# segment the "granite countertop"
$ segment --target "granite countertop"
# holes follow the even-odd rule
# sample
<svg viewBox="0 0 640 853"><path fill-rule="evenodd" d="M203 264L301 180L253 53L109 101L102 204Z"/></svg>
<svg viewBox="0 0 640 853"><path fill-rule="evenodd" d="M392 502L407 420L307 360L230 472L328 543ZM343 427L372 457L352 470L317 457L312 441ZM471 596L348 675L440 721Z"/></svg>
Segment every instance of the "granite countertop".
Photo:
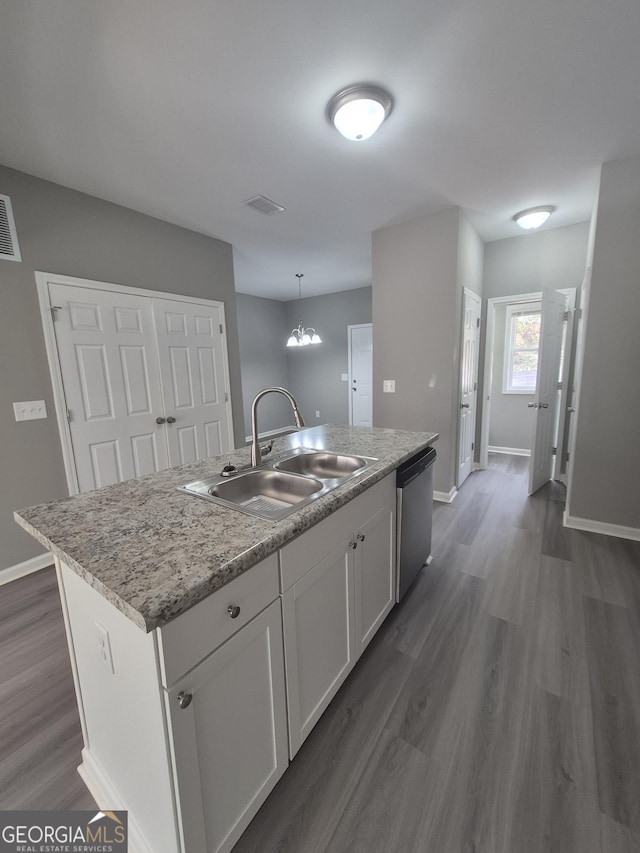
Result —
<svg viewBox="0 0 640 853"><path fill-rule="evenodd" d="M249 447L72 497L18 511L13 515L20 525L146 632L169 622L373 485L417 452L434 442L439 434L334 425L325 425L285 435L274 442L274 454L299 446L374 457L379 460L361 476L347 482L279 522L263 520L180 492L176 487L217 474L229 460L238 466L249 464Z"/></svg>

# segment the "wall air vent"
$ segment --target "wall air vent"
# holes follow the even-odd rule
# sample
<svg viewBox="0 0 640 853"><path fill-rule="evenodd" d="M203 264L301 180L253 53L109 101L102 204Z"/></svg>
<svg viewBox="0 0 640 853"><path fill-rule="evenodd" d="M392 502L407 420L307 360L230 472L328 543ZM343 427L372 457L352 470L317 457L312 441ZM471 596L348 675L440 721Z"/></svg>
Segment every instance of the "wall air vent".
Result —
<svg viewBox="0 0 640 853"><path fill-rule="evenodd" d="M275 213L280 213L285 211L284 207L276 203L263 196L259 195L245 201L245 204L266 215L271 215Z"/></svg>
<svg viewBox="0 0 640 853"><path fill-rule="evenodd" d="M21 256L18 244L17 236L10 198L4 195L0 195L0 259L17 261L21 262Z"/></svg>

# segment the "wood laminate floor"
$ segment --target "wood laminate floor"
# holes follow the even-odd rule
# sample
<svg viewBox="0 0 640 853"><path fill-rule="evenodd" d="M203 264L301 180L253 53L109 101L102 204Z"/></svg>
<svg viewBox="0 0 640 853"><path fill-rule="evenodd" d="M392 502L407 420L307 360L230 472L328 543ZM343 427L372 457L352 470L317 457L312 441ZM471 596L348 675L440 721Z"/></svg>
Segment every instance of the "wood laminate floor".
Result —
<svg viewBox="0 0 640 853"><path fill-rule="evenodd" d="M471 475L452 504L435 504L433 561L388 619L236 847L237 853L640 853L640 841L640 544L562 528L563 488L551 482L533 498L527 498L527 459L492 454L489 470ZM81 739L54 575L46 570L0 590L1 717L0 722L0 808L91 808L93 803L76 774Z"/></svg>

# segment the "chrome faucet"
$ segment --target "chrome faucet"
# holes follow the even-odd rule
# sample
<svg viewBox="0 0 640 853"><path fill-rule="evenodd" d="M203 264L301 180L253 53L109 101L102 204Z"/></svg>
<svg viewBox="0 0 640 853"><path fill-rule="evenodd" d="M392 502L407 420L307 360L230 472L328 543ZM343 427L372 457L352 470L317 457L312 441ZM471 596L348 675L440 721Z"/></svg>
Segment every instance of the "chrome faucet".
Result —
<svg viewBox="0 0 640 853"><path fill-rule="evenodd" d="M305 426L304 421L300 413L295 398L285 388L279 387L272 387L261 390L254 398L251 409L252 438L251 453L251 466L254 467L261 463L262 455L258 439L257 416L257 404L262 397L269 393L279 393L285 396L289 401L292 407L294 417L297 428L302 428Z"/></svg>

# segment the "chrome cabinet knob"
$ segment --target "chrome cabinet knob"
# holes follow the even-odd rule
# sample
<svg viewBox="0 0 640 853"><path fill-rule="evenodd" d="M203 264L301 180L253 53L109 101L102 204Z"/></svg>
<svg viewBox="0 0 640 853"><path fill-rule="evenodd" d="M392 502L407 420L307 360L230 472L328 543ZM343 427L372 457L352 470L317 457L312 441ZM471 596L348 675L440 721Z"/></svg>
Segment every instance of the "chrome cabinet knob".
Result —
<svg viewBox="0 0 640 853"><path fill-rule="evenodd" d="M549 404L547 403L540 403L538 408L547 409Z"/></svg>
<svg viewBox="0 0 640 853"><path fill-rule="evenodd" d="M461 403L460 406L460 408L470 408L470 404L468 403Z"/></svg>
<svg viewBox="0 0 640 853"><path fill-rule="evenodd" d="M529 408L537 408L538 406L538 404L533 402L531 402L527 404L528 409Z"/></svg>
<svg viewBox="0 0 640 853"><path fill-rule="evenodd" d="M240 606L236 605L228 605L227 611L231 618L234 619L238 617L241 611Z"/></svg>
<svg viewBox="0 0 640 853"><path fill-rule="evenodd" d="M186 709L191 703L193 698L192 694L187 692L182 691L178 694L177 698L180 709Z"/></svg>
<svg viewBox="0 0 640 853"><path fill-rule="evenodd" d="M349 547L355 550L357 547L357 542L353 540L352 539L349 543Z"/></svg>
<svg viewBox="0 0 640 853"><path fill-rule="evenodd" d="M163 417L158 417L156 418L156 422L159 426L160 425L164 424L166 419Z"/></svg>
<svg viewBox="0 0 640 853"><path fill-rule="evenodd" d="M168 424L172 424L176 422L176 418L172 416L170 416L166 418Z"/></svg>
<svg viewBox="0 0 640 853"><path fill-rule="evenodd" d="M365 541L365 535L361 533L360 533L358 534L357 535L357 540L361 542Z"/></svg>

